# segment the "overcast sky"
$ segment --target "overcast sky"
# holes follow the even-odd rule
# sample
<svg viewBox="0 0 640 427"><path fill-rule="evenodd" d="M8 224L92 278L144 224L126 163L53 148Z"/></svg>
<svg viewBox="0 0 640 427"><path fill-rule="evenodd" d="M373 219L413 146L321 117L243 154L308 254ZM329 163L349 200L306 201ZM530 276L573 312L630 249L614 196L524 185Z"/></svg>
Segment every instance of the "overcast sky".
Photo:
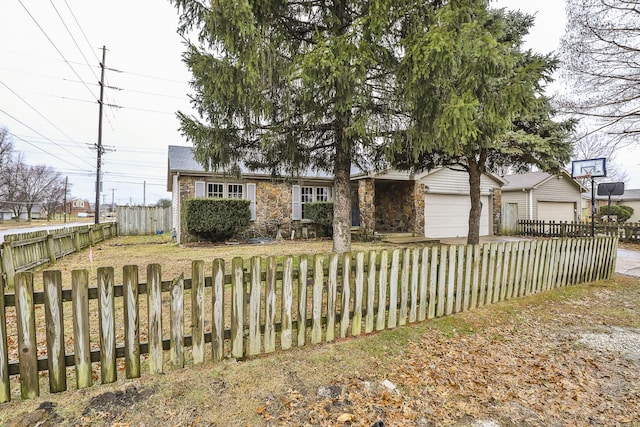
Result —
<svg viewBox="0 0 640 427"><path fill-rule="evenodd" d="M107 150L103 158L103 183L101 203L128 204L154 203L161 198L166 198L167 145L187 145L177 129L176 110L190 111L187 94L189 74L180 57L184 47L176 31L178 19L176 10L167 0L111 0L107 2L86 0L1 0L0 6L0 125L11 131L17 149L24 153L27 163L49 165L68 177L72 186L71 195L95 201L96 151L92 148L98 141L98 107L101 47L106 46L105 105L102 142ZM543 53L556 50L565 25L564 2L556 0L498 0L493 5L536 13L536 25L528 39L528 47ZM639 155L637 149L628 151L624 165L629 174L628 188L640 188Z"/></svg>

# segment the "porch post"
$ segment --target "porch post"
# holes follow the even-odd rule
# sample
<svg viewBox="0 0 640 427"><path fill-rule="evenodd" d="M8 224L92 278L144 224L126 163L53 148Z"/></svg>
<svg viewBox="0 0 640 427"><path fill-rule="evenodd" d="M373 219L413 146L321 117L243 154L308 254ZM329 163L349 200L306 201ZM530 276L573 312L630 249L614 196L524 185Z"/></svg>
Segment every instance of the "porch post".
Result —
<svg viewBox="0 0 640 427"><path fill-rule="evenodd" d="M363 234L369 235L374 233L375 229L375 178L365 178L358 181L358 202L360 213L360 227Z"/></svg>

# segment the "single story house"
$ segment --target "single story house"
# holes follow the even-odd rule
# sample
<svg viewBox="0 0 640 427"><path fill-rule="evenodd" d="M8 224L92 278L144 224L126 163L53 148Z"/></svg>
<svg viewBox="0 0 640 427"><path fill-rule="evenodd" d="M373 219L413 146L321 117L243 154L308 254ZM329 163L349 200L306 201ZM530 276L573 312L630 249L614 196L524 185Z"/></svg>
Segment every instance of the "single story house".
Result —
<svg viewBox="0 0 640 427"><path fill-rule="evenodd" d="M413 175L409 173L391 170L377 173L364 172L355 168L351 171L352 205L352 225L359 228L363 233L384 232L406 232L429 237L451 237L467 235L470 204L468 177L467 173L444 168ZM333 200L333 177L323 172L307 171L299 176L291 178L275 178L267 171L252 171L242 170L240 177L208 172L194 159L192 147L168 146L168 167L167 190L172 193L173 222L179 243L188 239L181 229L182 202L189 198L202 197L241 198L250 200L252 226L250 232L257 236L275 236L279 230L283 236L300 235L306 221L305 203ZM483 206L481 221L481 235L491 235L498 229L500 209L499 190L504 180L486 173L481 180L481 194Z"/></svg>
<svg viewBox="0 0 640 427"><path fill-rule="evenodd" d="M640 189L625 189L624 194L617 196L611 196L611 205L623 205L631 207L634 211L632 216L626 222L640 222ZM608 202L608 196L596 196L598 211L603 206L607 206Z"/></svg>
<svg viewBox="0 0 640 427"><path fill-rule="evenodd" d="M582 193L587 189L564 170L556 175L541 171L503 176L507 183L502 188L502 199L503 219L512 218L519 220L565 221L572 222L581 220L582 211Z"/></svg>

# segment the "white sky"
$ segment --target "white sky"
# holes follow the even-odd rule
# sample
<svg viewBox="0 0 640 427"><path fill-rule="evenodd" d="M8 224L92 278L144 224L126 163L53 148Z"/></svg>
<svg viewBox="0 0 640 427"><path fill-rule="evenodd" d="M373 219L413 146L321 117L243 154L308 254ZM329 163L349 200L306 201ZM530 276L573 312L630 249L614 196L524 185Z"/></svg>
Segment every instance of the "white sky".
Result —
<svg viewBox="0 0 640 427"><path fill-rule="evenodd" d="M101 47L106 46L106 84L123 90L105 88L105 103L121 106L105 108L102 144L116 151L107 151L103 157L103 190L100 202L122 204L154 203L161 198L166 198L167 145L187 145L179 133L175 110L190 111L187 94L189 74L181 59L183 45L176 31L178 21L177 10L166 0L112 0L105 2L86 0L1 0L0 10L0 125L16 135L13 139L17 149L24 153L29 164L47 164L70 178L72 196L95 201L96 152L88 148L97 143L99 86ZM544 53L556 50L565 27L564 0L496 0L492 5L536 13L536 25L527 41L527 46L536 51ZM630 178L626 188L640 188L639 152L636 148L619 157ZM64 25L68 27L80 49L75 44Z"/></svg>

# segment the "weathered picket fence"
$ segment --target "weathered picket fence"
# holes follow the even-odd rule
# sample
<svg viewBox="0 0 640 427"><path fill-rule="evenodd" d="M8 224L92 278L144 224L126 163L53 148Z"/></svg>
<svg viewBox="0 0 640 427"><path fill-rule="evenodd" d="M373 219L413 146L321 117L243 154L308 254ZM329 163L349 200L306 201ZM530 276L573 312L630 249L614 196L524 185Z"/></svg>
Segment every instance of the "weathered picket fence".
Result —
<svg viewBox="0 0 640 427"><path fill-rule="evenodd" d="M585 222L562 222L534 220L518 220L517 234L522 236L547 237L591 237L592 229L591 223ZM621 241L632 242L640 242L640 223L623 223L619 224L609 223L598 223L594 225L594 232L596 235L617 236Z"/></svg>
<svg viewBox="0 0 640 427"><path fill-rule="evenodd" d="M148 372L159 373L168 367L183 368L187 359L196 366L205 360L205 344L210 343L210 359L240 358L334 340L338 337L355 336L454 313L563 286L610 278L614 270L617 238L604 237L593 239L557 239L454 246L434 246L340 255L293 256L243 259L235 257L229 266L220 258L211 263L211 277L205 277L205 262L193 260L191 280L179 277L171 281L161 281L161 265L153 264L147 267L147 283L139 283L137 266L130 265L123 268L123 284L114 285L114 268L106 267L97 269L97 287L89 287L87 270L72 271L70 289L63 289L60 271L44 271L42 292L34 292L33 273L21 273L16 276L15 294L6 294L0 303L0 401L5 402L11 399L11 380L19 381L21 398L34 398L40 394L39 371L48 371L50 392L67 390L67 373L74 375L76 388L90 387L93 383L92 370L99 367L101 383L111 383L117 380L117 359L123 360L126 378L141 376L141 355L147 354ZM5 316L11 313L16 319L16 325L7 325ZM190 325L190 335L185 335L185 323ZM211 321L211 328L205 328L205 317ZM7 342L18 343L9 350Z"/></svg>
<svg viewBox="0 0 640 427"><path fill-rule="evenodd" d="M4 241L0 246L0 275L4 276L8 287L13 287L14 277L16 273L28 271L48 263L55 263L56 260L117 235L117 224L113 222L94 225L87 225L57 229L7 235L4 237Z"/></svg>

